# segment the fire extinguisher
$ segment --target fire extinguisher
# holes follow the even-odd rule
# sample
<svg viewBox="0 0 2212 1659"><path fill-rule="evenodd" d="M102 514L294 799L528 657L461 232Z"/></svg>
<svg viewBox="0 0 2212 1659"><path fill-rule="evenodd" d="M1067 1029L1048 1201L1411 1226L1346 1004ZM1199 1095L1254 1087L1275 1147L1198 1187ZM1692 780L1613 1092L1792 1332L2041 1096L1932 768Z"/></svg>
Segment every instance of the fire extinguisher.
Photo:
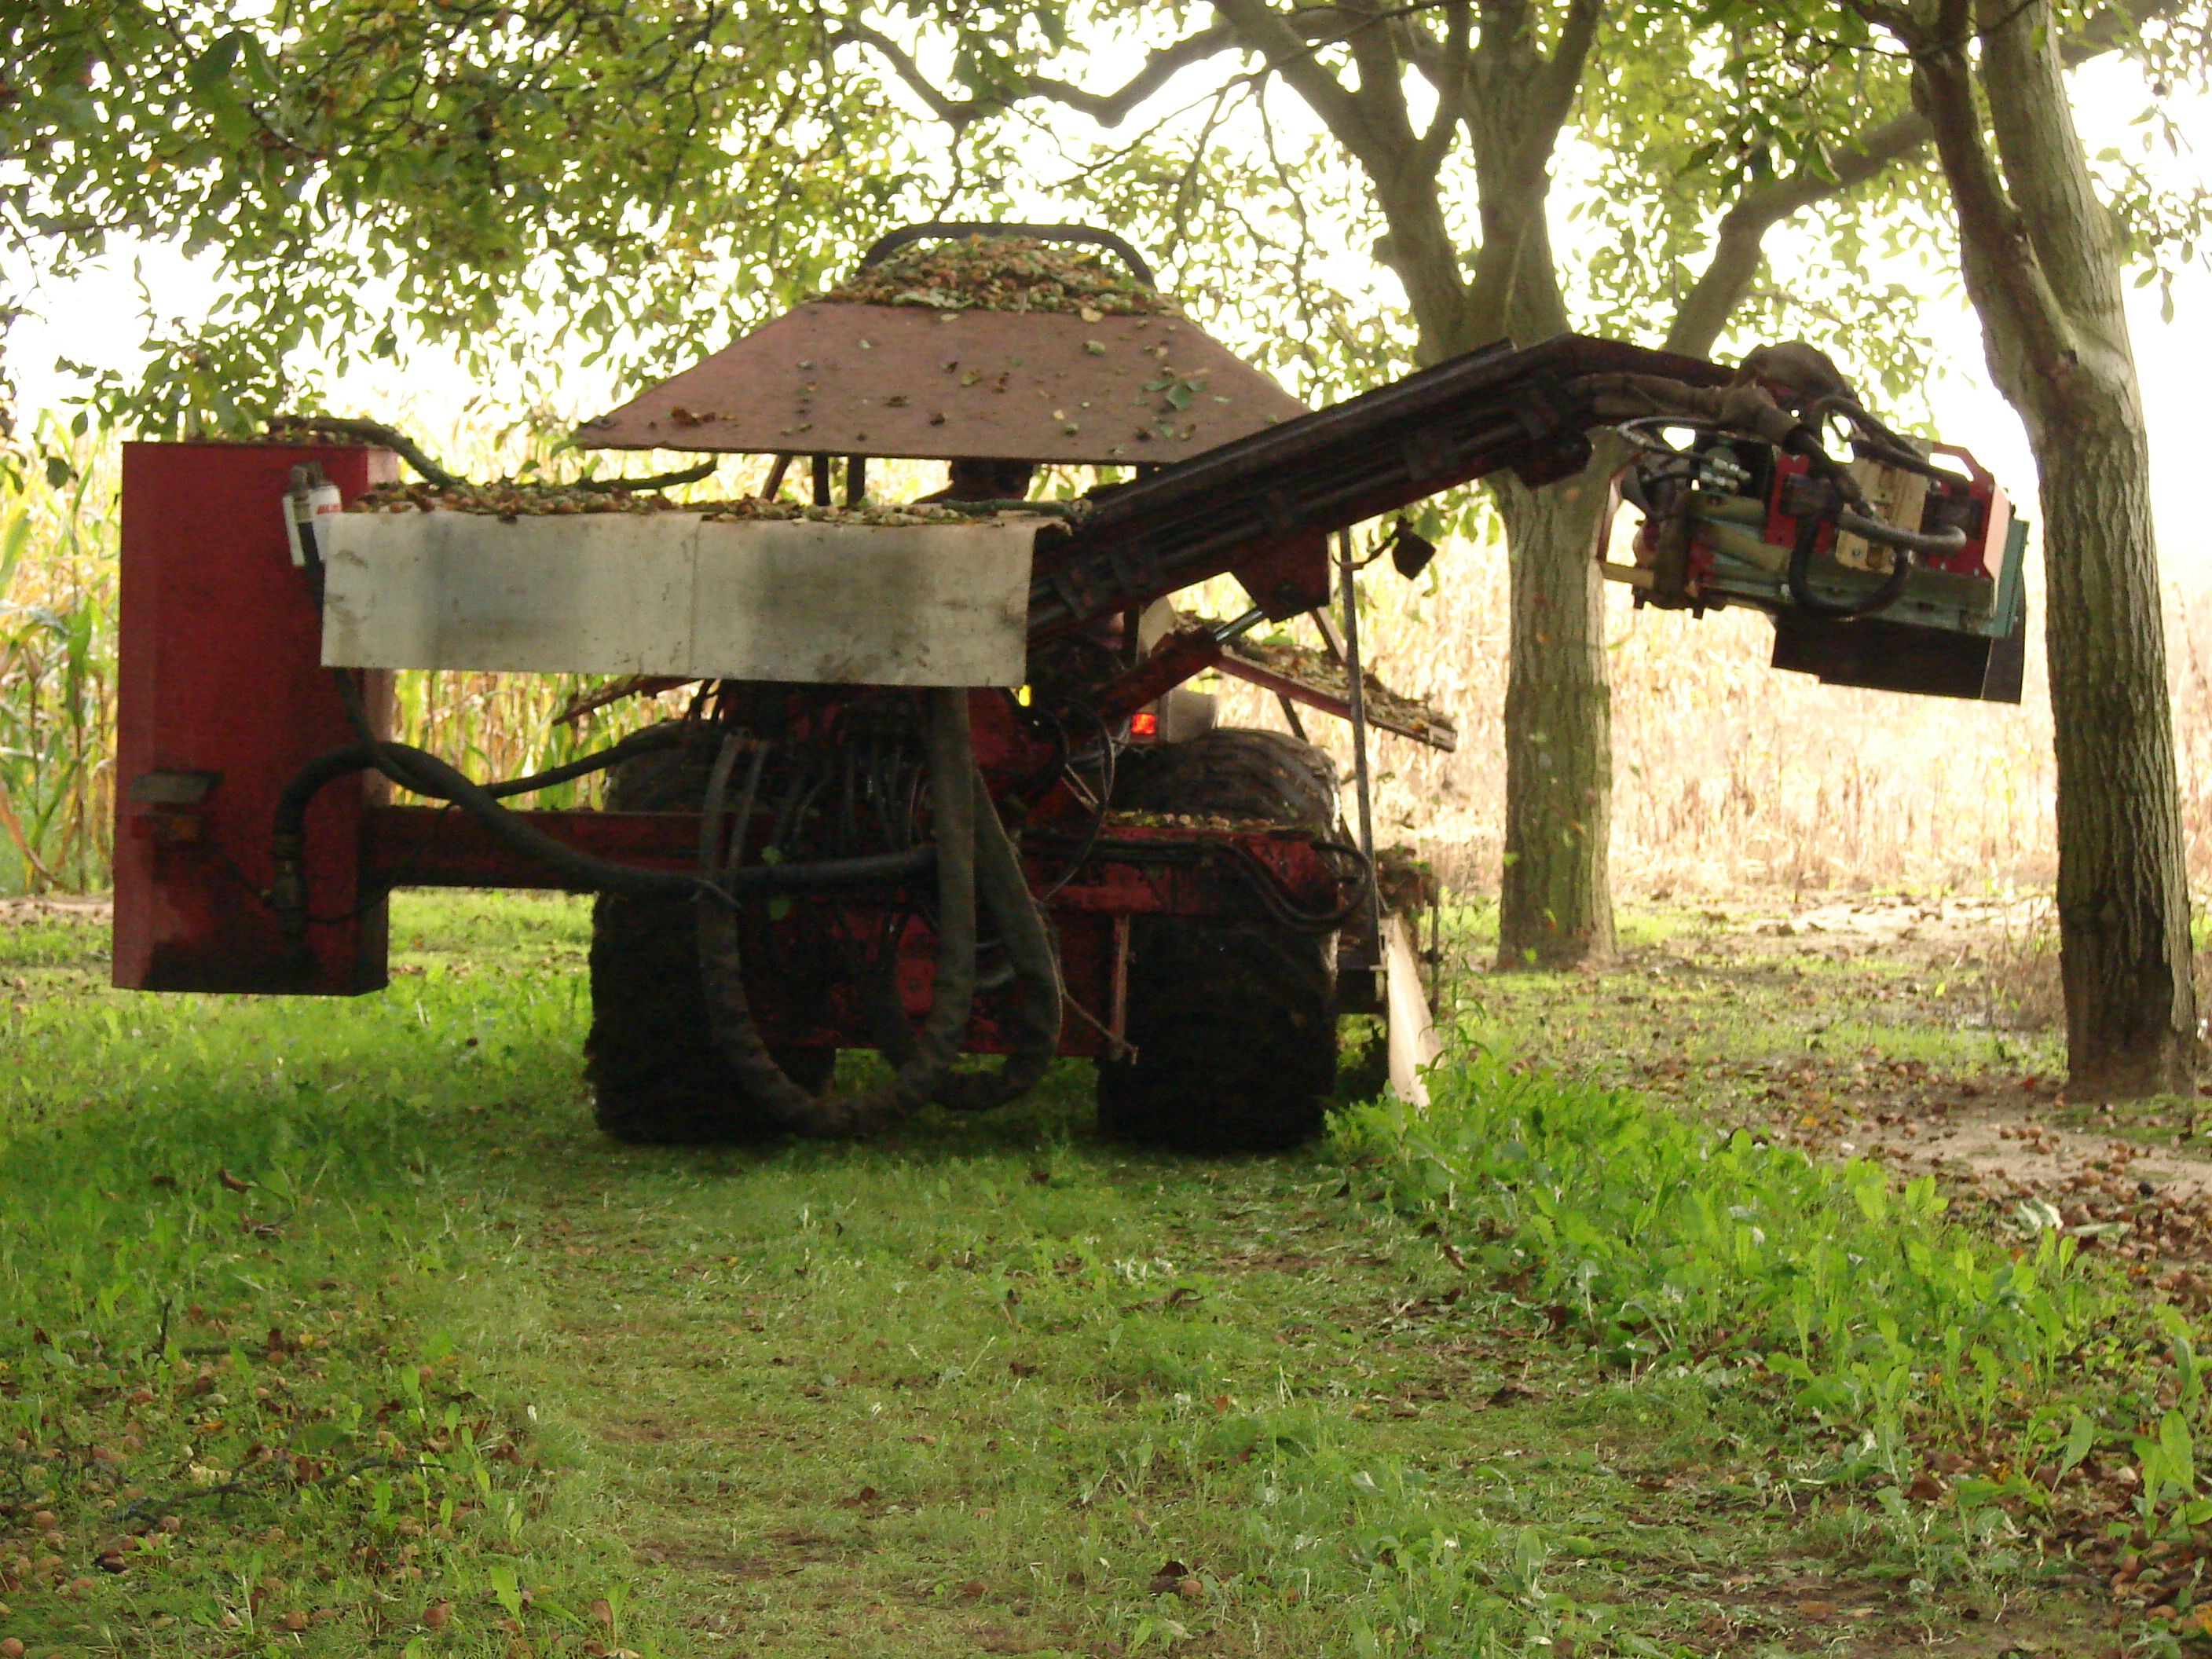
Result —
<svg viewBox="0 0 2212 1659"><path fill-rule="evenodd" d="M291 487L285 497L285 525L292 564L304 569L319 608L322 600L331 518L343 511L343 495L337 487L330 483L318 463L306 463L291 468Z"/></svg>

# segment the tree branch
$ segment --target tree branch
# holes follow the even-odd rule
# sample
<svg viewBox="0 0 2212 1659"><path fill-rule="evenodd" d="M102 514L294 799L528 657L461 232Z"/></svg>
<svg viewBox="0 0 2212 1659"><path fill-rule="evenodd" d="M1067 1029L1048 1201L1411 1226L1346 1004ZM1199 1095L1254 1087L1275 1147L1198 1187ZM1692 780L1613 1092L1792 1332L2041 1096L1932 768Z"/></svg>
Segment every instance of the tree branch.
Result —
<svg viewBox="0 0 2212 1659"><path fill-rule="evenodd" d="M1032 76L1027 84L1033 94L1083 112L1109 129L1118 125L1130 112L1183 70L1234 46L1234 32L1224 24L1217 23L1183 40L1149 52L1143 66L1122 86L1110 94L1093 94L1063 81Z"/></svg>
<svg viewBox="0 0 2212 1659"><path fill-rule="evenodd" d="M1385 160L1386 171L1377 173L1377 182L1403 189L1417 176L1412 171L1417 143L1403 82L1404 64L1388 18L1368 0L1361 0L1352 24L1341 33L1358 73L1355 100L1364 121L1370 143Z"/></svg>
<svg viewBox="0 0 2212 1659"><path fill-rule="evenodd" d="M1513 100L1512 130L1501 146L1477 143L1482 238L1468 291L1466 331L1470 345L1506 332L1533 228L1546 211L1549 164L1577 91L1604 10L1604 0L1571 0L1552 56L1541 63L1524 96ZM1484 44L1497 58L1487 68L1492 80L1503 80L1518 70L1500 37L1492 36Z"/></svg>
<svg viewBox="0 0 2212 1659"><path fill-rule="evenodd" d="M1365 165L1370 160L1364 125L1353 97L1332 72L1317 61L1304 39L1263 0L1214 0L1215 11L1235 32L1241 44L1260 54L1269 69L1280 76L1322 121L1334 137Z"/></svg>
<svg viewBox="0 0 2212 1659"><path fill-rule="evenodd" d="M1438 173L1467 106L1472 48L1472 8L1468 0L1447 0L1447 37L1437 58L1435 74L1423 71L1437 90L1437 103L1429 126L1420 137L1411 163L1413 170L1432 179Z"/></svg>
<svg viewBox="0 0 2212 1659"><path fill-rule="evenodd" d="M1847 149L1833 158L1830 177L1821 177L1801 171L1792 178L1745 192L1722 218L1710 259L1678 310L1665 341L1668 349L1700 357L1707 356L1756 276L1763 255L1763 238L1771 228L1805 209L1837 196L1871 179L1929 143L1935 131L1925 115L1915 110L1864 131Z"/></svg>
<svg viewBox="0 0 2212 1659"><path fill-rule="evenodd" d="M902 46L868 25L849 20L829 38L831 48L848 44L864 45L889 64L895 76L925 103L933 114L957 131L1023 98L1036 97L1075 109L1110 130L1182 70L1236 46L1236 33L1225 23L1218 23L1148 54L1143 65L1121 87L1109 93L1096 93L1061 79L1026 74L1008 94L952 98L934 82Z"/></svg>
<svg viewBox="0 0 2212 1659"><path fill-rule="evenodd" d="M2033 396L2028 379L2063 380L2074 356L2067 319L2047 281L1985 142L1971 62L1971 0L1942 0L1934 29L1924 32L1909 17L1899 33L1895 7L1852 0L1863 14L1894 32L1915 60L1915 101L1928 119L1953 198L1960 233L1961 275L1990 336L1991 370L2008 397Z"/></svg>
<svg viewBox="0 0 2212 1659"><path fill-rule="evenodd" d="M1915 110L1863 131L1832 161L1831 179L1805 173L1745 193L1722 220L1710 260L1678 311L1666 339L1666 349L1696 356L1708 356L1736 307L1750 291L1762 258L1763 238L1769 230L1797 213L1867 181L1931 142L1936 128L1924 110ZM2136 27L2176 11L2181 0L2125 0L2124 5L2106 9L2059 44L2059 60L2070 70L2120 47ZM1910 11L1879 0L1867 0L1856 9L1869 20L1894 29L1893 19L1911 20Z"/></svg>
<svg viewBox="0 0 2212 1659"><path fill-rule="evenodd" d="M1571 0L1553 56L1544 67L1535 104L1537 118L1549 122L1550 131L1540 145L1547 158L1555 145L1556 131L1564 125L1580 86L1586 63L1604 12L1604 0Z"/></svg>
<svg viewBox="0 0 2212 1659"><path fill-rule="evenodd" d="M1981 69L1992 134L2020 224L2034 247L2037 265L2057 300L2076 323L2118 317L2123 304L2110 249L2083 245L2084 227L2106 228L2108 216L2097 198L2072 114L2053 34L2057 21L2047 0L2009 0L2002 12L1984 0Z"/></svg>

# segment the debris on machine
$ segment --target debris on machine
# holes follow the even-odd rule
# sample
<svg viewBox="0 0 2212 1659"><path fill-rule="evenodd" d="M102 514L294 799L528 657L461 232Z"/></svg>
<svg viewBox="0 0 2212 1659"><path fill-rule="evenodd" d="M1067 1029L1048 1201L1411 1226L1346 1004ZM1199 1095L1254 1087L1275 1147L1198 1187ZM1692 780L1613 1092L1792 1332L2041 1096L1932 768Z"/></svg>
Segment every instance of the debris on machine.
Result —
<svg viewBox="0 0 2212 1659"><path fill-rule="evenodd" d="M1246 637L1226 645L1224 651L1221 670L1320 709L1349 718L1349 681L1343 665L1324 651L1288 641L1262 641ZM1449 716L1427 703L1392 690L1379 681L1371 669L1363 669L1365 718L1378 728L1446 750L1456 749L1457 730Z"/></svg>
<svg viewBox="0 0 2212 1659"><path fill-rule="evenodd" d="M427 483L392 483L373 485L349 501L343 510L348 514L395 513L411 509L427 513L440 509L502 517L616 513L635 514L699 510L695 506L680 506L659 494L558 484L505 482L442 487Z"/></svg>
<svg viewBox="0 0 2212 1659"><path fill-rule="evenodd" d="M1275 820L1235 817L1221 814L1187 813L1114 808L1106 812L1100 820L1103 830L1152 829L1192 830L1223 834L1249 836L1270 834L1282 830L1285 825Z"/></svg>
<svg viewBox="0 0 2212 1659"><path fill-rule="evenodd" d="M805 521L867 526L971 525L988 520L986 515L936 506L926 502L896 505L864 504L857 507L823 506L747 496L734 500L691 504L681 510L701 512L712 521Z"/></svg>
<svg viewBox="0 0 2212 1659"><path fill-rule="evenodd" d="M1431 866L1414 848L1399 843L1374 849L1374 883L1384 914L1412 915L1424 912L1441 898L1441 884Z"/></svg>
<svg viewBox="0 0 2212 1659"><path fill-rule="evenodd" d="M1111 266L1100 254L1018 236L999 238L972 237L908 245L816 298L818 301L966 310L1074 313L1094 322L1107 315L1181 315L1174 301Z"/></svg>
<svg viewBox="0 0 2212 1659"><path fill-rule="evenodd" d="M579 514L683 513L698 514L712 521L805 521L847 525L899 526L974 524L978 515L923 503L899 505L821 506L793 501L763 500L755 496L690 501L672 501L659 494L592 487L586 484L498 483L443 488L426 483L387 483L370 487L343 509L349 514L451 511L503 519Z"/></svg>

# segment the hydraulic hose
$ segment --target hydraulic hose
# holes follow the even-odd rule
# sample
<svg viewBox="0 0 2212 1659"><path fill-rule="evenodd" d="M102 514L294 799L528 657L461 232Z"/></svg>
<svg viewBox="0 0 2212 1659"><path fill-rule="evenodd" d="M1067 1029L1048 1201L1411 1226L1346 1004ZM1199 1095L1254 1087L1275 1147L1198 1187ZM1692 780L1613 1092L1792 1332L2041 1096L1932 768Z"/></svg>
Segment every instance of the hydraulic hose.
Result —
<svg viewBox="0 0 2212 1659"><path fill-rule="evenodd" d="M520 815L500 805L492 789L477 784L432 753L394 742L375 740L335 750L307 763L281 792L273 816L271 906L286 938L301 938L307 924L304 861L304 817L314 796L337 777L375 769L404 788L450 802L473 816L508 850L552 867L586 890L665 896L693 894L701 878L693 872L657 870L587 854L538 830ZM731 873L724 884L730 894L790 892L900 882L928 872L936 854L926 847L899 853L748 868Z"/></svg>
<svg viewBox="0 0 2212 1659"><path fill-rule="evenodd" d="M1002 823L979 772L974 779L978 825L979 880L1015 972L1018 988L1013 1006L1023 1033L1018 1045L995 1072L952 1077L937 1098L955 1109L985 1109L1016 1098L1035 1086L1057 1054L1062 1029L1065 996L1057 951L1040 904L1030 889L1018 853Z"/></svg>
<svg viewBox="0 0 2212 1659"><path fill-rule="evenodd" d="M1914 532L1844 508L1838 513L1837 522L1839 529L1877 544L1911 553L1936 556L1954 556L1964 550L1968 539L1964 530L1955 527L1932 533Z"/></svg>
<svg viewBox="0 0 2212 1659"><path fill-rule="evenodd" d="M698 899L698 936L702 979L713 1044L741 1085L778 1121L794 1133L817 1136L846 1136L869 1132L909 1113L933 1095L949 1077L970 1011L975 986L978 803L966 691L951 687L928 692L927 750L932 790L937 882L939 949L931 1009L908 1053L896 1057L892 1084L873 1095L851 1100L813 1097L790 1081L763 1042L746 996L732 884L741 873L747 823L741 817L732 836L729 866ZM723 790L744 738L732 734L716 765Z"/></svg>
<svg viewBox="0 0 2212 1659"><path fill-rule="evenodd" d="M680 725L662 724L632 733L604 750L520 778L483 786L487 793L498 799L530 793L614 767L637 756L681 744L687 736Z"/></svg>
<svg viewBox="0 0 2212 1659"><path fill-rule="evenodd" d="M951 1110L986 1111L1016 1099L1036 1085L1059 1051L1065 998L1057 952L1038 901L1031 892L1017 848L999 817L980 772L971 769L975 826L977 885L997 927L1017 983L1012 1006L1019 1033L1014 1048L994 1070L951 1073L935 1091L934 1099Z"/></svg>
<svg viewBox="0 0 2212 1659"><path fill-rule="evenodd" d="M1881 586L1854 599L1836 600L1814 593L1808 584L1810 563L1824 520L1809 513L1800 520L1785 577L1787 590L1796 605L1814 614L1832 617L1852 617L1884 610L1901 594L1911 569L1910 551L1902 546L1893 551L1893 569Z"/></svg>

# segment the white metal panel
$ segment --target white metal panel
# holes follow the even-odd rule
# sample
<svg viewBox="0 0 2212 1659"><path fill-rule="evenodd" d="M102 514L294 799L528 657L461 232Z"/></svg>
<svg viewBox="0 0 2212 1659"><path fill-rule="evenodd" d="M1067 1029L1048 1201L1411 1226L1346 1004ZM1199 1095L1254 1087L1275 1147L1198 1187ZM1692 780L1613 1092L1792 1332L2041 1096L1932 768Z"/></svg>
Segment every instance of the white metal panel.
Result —
<svg viewBox="0 0 2212 1659"><path fill-rule="evenodd" d="M1441 1057L1442 1047L1422 984L1419 958L1404 917L1391 914L1383 921L1387 1058L1391 1086L1401 1100L1424 1111L1431 1105L1425 1073Z"/></svg>
<svg viewBox="0 0 2212 1659"><path fill-rule="evenodd" d="M795 521L703 521L697 514L586 514L501 520L486 514L410 513L341 515L331 533L322 655L326 664L371 667L659 674L827 683L922 685L1015 684L1024 678L1030 556L1038 520L1012 517L974 525L869 526Z"/></svg>
<svg viewBox="0 0 2212 1659"><path fill-rule="evenodd" d="M698 671L722 677L820 683L926 685L1017 684L1024 678L1026 617L1035 520L969 526L874 526L811 522L708 521L699 525L696 627Z"/></svg>
<svg viewBox="0 0 2212 1659"><path fill-rule="evenodd" d="M331 535L325 609L324 660L351 666L617 673L677 672L690 656L696 520L611 514L502 521L483 514L343 514Z"/></svg>

